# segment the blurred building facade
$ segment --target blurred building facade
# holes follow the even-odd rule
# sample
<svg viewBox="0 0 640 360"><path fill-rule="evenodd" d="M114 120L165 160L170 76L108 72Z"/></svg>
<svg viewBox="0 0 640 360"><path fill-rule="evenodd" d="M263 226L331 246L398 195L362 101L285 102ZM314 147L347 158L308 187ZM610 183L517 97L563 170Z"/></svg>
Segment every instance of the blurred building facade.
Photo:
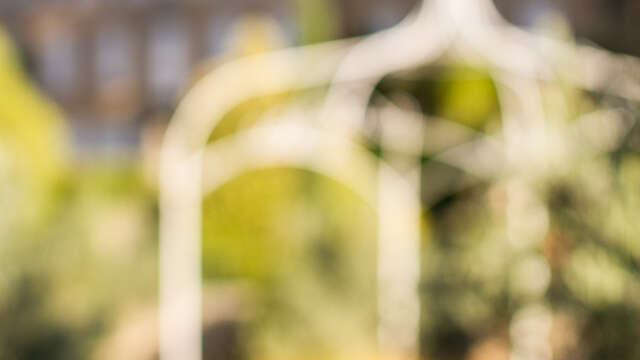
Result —
<svg viewBox="0 0 640 360"><path fill-rule="evenodd" d="M628 53L636 56L640 55L640 22L638 18L640 14L640 2L636 0L494 0L497 5L508 19L519 25L533 25L549 12L556 12L561 14L568 20L577 38L591 41L612 51Z"/></svg>
<svg viewBox="0 0 640 360"><path fill-rule="evenodd" d="M0 21L9 31L20 46L24 62L43 90L63 107L69 116L75 135L76 147L82 152L94 155L107 149L135 149L139 142L140 128L153 119L166 121L193 69L202 61L223 51L226 39L235 20L247 13L263 13L273 17L283 30L289 43L296 44L296 0L249 0L227 1L190 0L184 1L156 0L88 1L77 0L57 1L18 0L0 2ZM393 25L413 7L415 0L390 1L376 1L373 7L367 0L336 1L338 13L342 14L340 35L356 35Z"/></svg>
<svg viewBox="0 0 640 360"><path fill-rule="evenodd" d="M94 155L105 150L136 150L140 142L141 127L155 120L165 124L194 67L202 61L223 51L226 39L235 20L246 13L265 13L277 20L291 45L297 43L296 5L300 0L120 0L116 1L98 0L5 0L0 3L0 21L9 31L20 46L24 62L45 93L59 103L68 114L74 131L75 147L82 154ZM635 21L640 13L640 2L631 0L535 0L496 0L496 4L508 19L520 25L533 25L551 10L563 13L570 20L578 37L585 37L613 50L639 54L640 47L640 22ZM336 34L341 37L365 34L394 25L416 5L417 0L333 0L339 19Z"/></svg>

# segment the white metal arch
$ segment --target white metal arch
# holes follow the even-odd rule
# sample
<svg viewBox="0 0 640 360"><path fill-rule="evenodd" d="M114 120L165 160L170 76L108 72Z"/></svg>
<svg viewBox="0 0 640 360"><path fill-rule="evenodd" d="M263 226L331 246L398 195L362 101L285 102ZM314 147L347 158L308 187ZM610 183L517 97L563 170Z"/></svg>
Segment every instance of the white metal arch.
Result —
<svg viewBox="0 0 640 360"><path fill-rule="evenodd" d="M221 139L207 146L204 151L203 160L205 167L202 177L202 191L205 196L215 190L222 184L250 169L282 166L304 168L326 176L348 187L357 194L369 205L375 208L377 204L376 181L379 161L372 153L360 145L343 138L337 138L327 132L300 121L288 121L281 123L259 125Z"/></svg>
<svg viewBox="0 0 640 360"><path fill-rule="evenodd" d="M316 86L327 82L347 44L343 41L331 44L312 47L302 50L285 50L277 53L255 56L226 64L203 78L187 93L179 105L167 131L161 152L159 175L160 236L159 260L160 333L159 350L162 359L201 359L201 279L200 256L202 183L202 157L209 135L224 114L243 101L256 97L290 90ZM316 70L309 72L310 67Z"/></svg>
<svg viewBox="0 0 640 360"><path fill-rule="evenodd" d="M419 306L417 287L419 279L419 253L421 208L417 186L362 146L329 132L296 121L275 124L261 125L213 143L206 148L203 158L207 170L203 173L203 194L207 194L225 182L247 170L280 166L307 169L335 180L351 189L378 212L378 276L378 328L379 351L383 353L413 357L417 349Z"/></svg>
<svg viewBox="0 0 640 360"><path fill-rule="evenodd" d="M336 138L351 139L359 130L375 83L386 74L430 62L452 47L466 59L482 58L500 84L499 93L504 120L505 153L510 166L523 157L516 153L523 151L536 151L523 146L523 139L545 133L538 81L555 81L556 76L547 66L558 58L568 59L574 66L569 80L586 89L607 92L634 101L640 101L640 85L630 76L621 76L630 69L634 75L639 67L637 59L613 55L592 47L571 45L530 34L510 25L500 17L490 0L429 0L398 26L360 40L346 40L259 55L228 63L208 74L189 91L179 105L167 131L161 154L160 175L160 353L162 360L201 359L200 268L200 217L203 186L218 181L215 174L203 173L204 159L217 156L218 150L206 149L208 137L224 114L246 99L292 90L331 85L320 121ZM383 172L376 174L379 186L392 188L398 179ZM383 270L396 275L405 270L401 264L389 262ZM401 330L408 323L389 325L390 334L417 329ZM408 243L415 240L406 240L407 248L386 248L406 254L416 248ZM619 75L619 81L612 84L596 73ZM379 208L381 215L395 218L392 208ZM415 353L415 340L401 346ZM509 185L516 197L518 184ZM384 194L380 194L378 206L386 201ZM510 219L518 218L516 212L508 211ZM404 293L390 285L390 292ZM380 319L393 324L395 319ZM276 158L287 159L281 152ZM511 229L518 225L512 220Z"/></svg>
<svg viewBox="0 0 640 360"><path fill-rule="evenodd" d="M419 272L417 258L419 253L420 225L420 205L416 187L364 148L346 139L304 124L298 121L259 126L220 140L208 146L199 154L189 159L179 173L169 185L182 188L182 204L190 203L189 208L169 209L175 217L185 212L200 219L198 205L202 197L238 174L251 169L278 166L305 168L332 178L352 189L368 203L379 211L378 226L379 238L392 240L379 242L378 279L380 325L378 331L383 346L382 351L413 355L416 349L419 306L416 289ZM172 290L176 293L165 294L162 315L172 342L169 355L184 356L186 350L191 346L193 356L200 356L193 353L194 338L182 338L182 331L189 329L192 334L200 330L200 314L192 309L200 307L200 288L193 280L186 282L188 276L195 277L194 271L198 271L197 282L201 281L199 273L200 261L195 261L194 255L200 256L199 249L190 248L191 252L179 254L174 251L184 251L189 244L182 243L167 255L163 276L169 276L170 283L164 283L165 291ZM183 169L201 163L207 166L201 176L201 182L183 177ZM192 240L184 236L195 234L181 232L181 241ZM190 230L182 223L173 226L184 226L183 230ZM181 275L180 281L175 277L176 272ZM175 327L183 322L183 327ZM189 269L190 273L182 272Z"/></svg>

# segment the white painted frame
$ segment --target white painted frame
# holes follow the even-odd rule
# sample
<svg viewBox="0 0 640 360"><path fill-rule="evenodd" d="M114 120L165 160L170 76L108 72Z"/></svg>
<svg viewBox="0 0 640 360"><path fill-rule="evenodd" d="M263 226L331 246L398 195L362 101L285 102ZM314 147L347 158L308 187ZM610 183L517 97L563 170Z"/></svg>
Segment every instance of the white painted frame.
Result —
<svg viewBox="0 0 640 360"><path fill-rule="evenodd" d="M170 123L162 149L159 175L160 205L160 357L164 360L201 360L201 204L205 189L212 190L220 181L215 172L204 171L223 150L207 145L207 139L221 118L236 105L248 99L288 91L331 85L321 117L321 129L303 127L296 130L305 138L319 137L319 147L333 149L335 145L330 139L336 136L347 145L362 126L369 98L377 81L387 74L433 61L448 51L472 62L478 61L488 66L499 86L504 128L503 146L505 155L504 168L516 167L523 152L536 152L535 141L522 141L544 134L543 117L539 81L556 81L548 65L560 58L576 64L568 79L584 89L601 90L635 101L640 101L640 85L631 77L622 75L616 84L608 84L602 73L621 75L631 68L640 69L637 59L614 55L593 47L567 44L527 33L506 23L499 15L490 0L430 0L397 26L362 39L346 40L300 48L289 49L238 60L215 69L192 87L184 97ZM416 294L419 232L415 216L419 210L415 175L400 176L383 163L376 174L376 202L380 218L392 217L392 223L379 225L379 264L380 342L382 347L404 351L410 356L417 356L417 319L409 319L418 310ZM283 147L263 164L280 162L314 169L318 164L308 157L291 158L289 152L308 151L307 144L295 141ZM404 204L411 204L404 220L393 216L388 207L393 200L386 189L401 191ZM409 315L390 315L387 306L408 293ZM447 159L455 165L473 171L472 166L453 154ZM287 129L276 127L256 129L272 135ZM248 146L242 134L236 140L239 152ZM326 174L339 167L338 162L319 170ZM355 188L362 186L353 179L341 179ZM399 289L388 282L403 279L403 288ZM397 237L405 239L401 247L393 239ZM518 216L510 216L514 227ZM370 198L372 189L363 192ZM245 164L247 169L257 164Z"/></svg>

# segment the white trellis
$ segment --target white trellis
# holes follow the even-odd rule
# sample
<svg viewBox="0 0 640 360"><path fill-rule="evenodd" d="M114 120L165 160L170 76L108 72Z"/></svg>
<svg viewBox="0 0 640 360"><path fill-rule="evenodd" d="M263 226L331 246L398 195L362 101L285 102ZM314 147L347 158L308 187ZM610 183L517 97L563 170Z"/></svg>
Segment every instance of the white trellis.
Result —
<svg viewBox="0 0 640 360"><path fill-rule="evenodd" d="M640 100L640 86L633 76L623 76L630 71L637 77L639 66L634 58L613 55L592 47L567 44L528 33L510 25L501 18L490 0L432 0L426 2L397 26L368 37L284 50L241 59L224 65L208 74L186 94L170 123L162 150L160 172L160 355L163 360L195 360L201 358L201 203L204 196L223 182L244 171L264 166L283 165L307 168L334 178L351 187L378 208L378 295L379 319L378 334L381 351L416 358L419 309L417 294L419 255L419 167L415 161L423 152L422 136L414 137L409 145L403 135L421 133L419 115L390 107L391 117L404 119L411 130L389 135L385 146L403 148L406 163L400 172L375 158L354 142L361 132L371 95L376 83L387 74L429 63L445 54L487 66L496 81L503 119L503 136L499 139L485 137L436 155L437 159L478 175L488 177L512 172L522 166L522 160L538 157L546 133L540 83L557 81L551 65L559 59L572 63L572 71L562 77L578 86L592 91L602 91L634 101ZM293 117L287 121L257 127L207 145L207 140L220 119L236 105L251 98L330 84L322 109L313 115L318 121L313 125ZM518 176L507 176L507 230L511 243L518 244L523 231L530 231L533 242L539 241L545 228L545 208L531 195L527 200L537 206L522 206L523 194L528 194ZM532 340L522 344L515 342L512 354L516 359L523 348L533 348L543 358L551 358L542 333L523 337ZM531 208L541 220L537 228L523 226L519 219L530 216ZM528 311L545 315L545 305L533 301Z"/></svg>

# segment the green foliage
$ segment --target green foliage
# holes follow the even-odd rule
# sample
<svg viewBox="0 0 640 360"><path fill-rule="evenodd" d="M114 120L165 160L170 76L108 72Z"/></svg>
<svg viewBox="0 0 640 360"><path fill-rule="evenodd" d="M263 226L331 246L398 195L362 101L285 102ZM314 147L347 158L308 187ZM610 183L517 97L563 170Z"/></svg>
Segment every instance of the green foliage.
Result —
<svg viewBox="0 0 640 360"><path fill-rule="evenodd" d="M371 229L375 220L372 211L355 194L333 181L305 171L288 169L266 169L245 174L223 186L207 198L204 204L203 272L210 281L225 279L247 279L258 289L259 311L251 326L252 337L251 354L276 358L303 353L335 354L348 345L345 341L370 345L374 338L375 308L373 300L375 289L375 235Z"/></svg>
<svg viewBox="0 0 640 360"><path fill-rule="evenodd" d="M151 241L156 228L154 201L131 165L118 166L96 163L89 167L75 166L72 173L67 151L68 143L67 131L61 112L37 91L19 65L14 49L5 33L0 31L0 159L0 287L0 359L85 359L91 357L96 340L109 328L110 317L123 303L154 295L155 281L155 244Z"/></svg>
<svg viewBox="0 0 640 360"><path fill-rule="evenodd" d="M58 314L53 314L47 310L48 293L51 285L40 276L25 274L8 289L8 296L4 296L0 312L0 358L10 360L28 360L51 359L55 360L74 359L84 359L90 355L90 344L94 337L101 332L101 320L91 320L82 324L71 323Z"/></svg>
<svg viewBox="0 0 640 360"><path fill-rule="evenodd" d="M494 130L499 124L499 107L497 93L493 80L485 69L476 68L461 64L439 66L434 68L420 68L397 74L392 74L384 78L377 87L378 91L388 97L393 98L395 94L407 94L418 104L423 113L440 117L456 122L476 130Z"/></svg>
<svg viewBox="0 0 640 360"><path fill-rule="evenodd" d="M446 69L439 74L435 91L437 104L436 113L443 117L476 129L482 129L490 121L494 121L498 113L498 104L496 90L492 80L485 71L473 68L460 66Z"/></svg>
<svg viewBox="0 0 640 360"><path fill-rule="evenodd" d="M637 105L583 93L565 83L540 85L547 119L535 119L546 123L545 142L536 148L537 160L546 165L535 167L530 158L520 155L521 168L490 180L480 180L427 157L423 160L422 193L432 193L438 184L434 179L447 179L453 191L426 204L430 230L425 239L422 252L423 268L421 286L422 303L421 340L423 356L430 359L460 359L478 356L483 343L492 342L508 353L510 343L519 340L510 333L510 325L520 310L536 298L551 309L553 325L551 331L554 359L636 359L639 349L636 341L640 311L638 280L640 276L640 229L636 218L640 210L640 163L638 155ZM482 70L460 65L419 70L387 76L378 86L378 91L401 107L416 104L423 113L438 116L476 130L497 134L499 109L495 87L490 77ZM607 132L616 125L603 122L592 128L595 134L589 135L580 130L583 115L606 105L612 101L628 110L626 124L634 124L607 149L598 146L600 136L606 140ZM504 185L515 178L521 180L544 209L543 222L532 213L519 214L517 219L508 220L507 195ZM547 222L540 242L518 250L512 241L525 242L527 227L534 228ZM508 235L508 221L516 221L526 228ZM535 291L536 282L547 282L550 286L540 294ZM548 264L549 270L538 264Z"/></svg>
<svg viewBox="0 0 640 360"><path fill-rule="evenodd" d="M334 0L296 0L296 4L298 28L301 44L309 44L333 40L337 38L339 30L339 15Z"/></svg>
<svg viewBox="0 0 640 360"><path fill-rule="evenodd" d="M33 223L41 220L48 209L52 195L57 183L66 170L67 143L65 126L61 114L55 106L40 95L36 88L27 78L19 64L17 56L7 35L0 28L0 104L0 184L0 191L3 201L0 205L0 211L8 216L3 220L8 223L0 229L10 229L11 223L22 222Z"/></svg>

